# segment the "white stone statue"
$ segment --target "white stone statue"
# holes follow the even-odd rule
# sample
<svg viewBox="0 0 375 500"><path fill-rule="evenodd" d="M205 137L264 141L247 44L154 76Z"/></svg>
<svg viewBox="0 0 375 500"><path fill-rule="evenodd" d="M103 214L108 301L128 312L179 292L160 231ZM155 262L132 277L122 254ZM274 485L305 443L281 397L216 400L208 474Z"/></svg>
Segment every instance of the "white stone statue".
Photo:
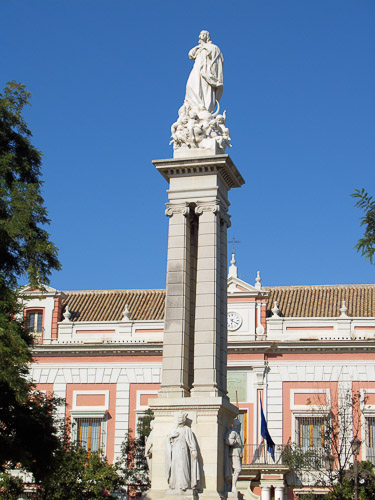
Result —
<svg viewBox="0 0 375 500"><path fill-rule="evenodd" d="M223 92L223 57L219 48L211 42L210 36L209 32L204 30L199 34L199 44L189 51L189 58L196 61L187 81L185 101L194 109L203 110L208 110L212 114L216 106L216 102L219 102Z"/></svg>
<svg viewBox="0 0 375 500"><path fill-rule="evenodd" d="M208 31L202 31L199 36L199 44L189 51L189 58L195 60L194 65L187 82L185 100L178 112L178 118L171 128L171 140L169 144L173 144L175 156L194 156L204 154L219 154L224 153L227 146L231 147L229 130L226 126L226 112L219 116L219 102L223 92L223 57L219 48L212 43ZM216 105L218 109L214 112Z"/></svg>
<svg viewBox="0 0 375 500"><path fill-rule="evenodd" d="M236 486L238 478L242 468L243 445L240 432L241 430L241 424L238 419L234 419L233 422L232 427L228 429L225 438L226 451L225 456L225 480L228 486L226 491L229 491L235 495L237 494L237 490Z"/></svg>
<svg viewBox="0 0 375 500"><path fill-rule="evenodd" d="M197 445L195 436L187 424L188 414L181 412L178 417L178 426L167 436L166 445L166 474L169 487L168 494L183 494L188 490L193 490L197 489L200 476L199 469Z"/></svg>
<svg viewBox="0 0 375 500"><path fill-rule="evenodd" d="M154 422L152 420L150 423L150 429L151 429L150 433L146 439L145 446L145 453L146 459L148 466L150 478L151 476L152 468L152 464L153 444L153 426Z"/></svg>

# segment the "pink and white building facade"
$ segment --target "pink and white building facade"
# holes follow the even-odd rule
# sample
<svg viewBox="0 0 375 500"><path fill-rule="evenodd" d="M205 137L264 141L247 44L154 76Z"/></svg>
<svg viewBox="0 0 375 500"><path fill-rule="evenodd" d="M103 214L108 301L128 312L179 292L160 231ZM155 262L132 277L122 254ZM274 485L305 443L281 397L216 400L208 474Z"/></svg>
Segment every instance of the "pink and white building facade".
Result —
<svg viewBox="0 0 375 500"><path fill-rule="evenodd" d="M228 277L228 392L231 402L239 406L245 450L241 488L246 498L279 499L301 497L312 488L307 483L292 488L288 487L288 470L279 459L277 448L291 441L308 447L318 445L320 429L319 409L339 404L339 395L347 392L360 393L366 402L361 412L361 440L360 459L375 461L375 285L338 285L282 287L263 286L258 272L254 286L240 279L233 255ZM38 389L52 393L67 403L60 408L61 416L70 418L76 438L92 451L101 448L111 463L120 453L120 448L126 434L135 430L137 421L148 408L149 399L156 397L160 387L163 349L165 290L148 290L60 291L48 287L43 293L25 288L26 299L24 313L36 339L31 375ZM265 456L255 456L262 442L260 431L260 402L261 398L270 434L277 446L275 463ZM320 403L319 408L314 408L316 398Z"/></svg>

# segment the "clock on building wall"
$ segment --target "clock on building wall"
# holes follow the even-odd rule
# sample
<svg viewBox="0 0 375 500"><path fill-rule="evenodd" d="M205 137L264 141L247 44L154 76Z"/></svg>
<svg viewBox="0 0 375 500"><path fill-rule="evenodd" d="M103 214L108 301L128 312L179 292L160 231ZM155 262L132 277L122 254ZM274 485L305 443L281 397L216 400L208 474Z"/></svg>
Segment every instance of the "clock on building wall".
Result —
<svg viewBox="0 0 375 500"><path fill-rule="evenodd" d="M242 322L242 318L239 313L233 312L229 312L227 316L227 324L228 330L234 331L235 330L236 330L241 326Z"/></svg>

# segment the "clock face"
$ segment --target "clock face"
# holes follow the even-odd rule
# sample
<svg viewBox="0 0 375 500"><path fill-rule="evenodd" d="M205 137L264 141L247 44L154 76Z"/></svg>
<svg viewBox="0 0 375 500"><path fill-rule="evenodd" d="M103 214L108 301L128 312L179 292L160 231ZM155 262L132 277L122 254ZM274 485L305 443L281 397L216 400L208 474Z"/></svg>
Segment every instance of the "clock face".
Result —
<svg viewBox="0 0 375 500"><path fill-rule="evenodd" d="M240 327L242 323L242 319L240 315L238 313L234 312L229 312L227 316L227 325L228 329L232 331L236 330Z"/></svg>

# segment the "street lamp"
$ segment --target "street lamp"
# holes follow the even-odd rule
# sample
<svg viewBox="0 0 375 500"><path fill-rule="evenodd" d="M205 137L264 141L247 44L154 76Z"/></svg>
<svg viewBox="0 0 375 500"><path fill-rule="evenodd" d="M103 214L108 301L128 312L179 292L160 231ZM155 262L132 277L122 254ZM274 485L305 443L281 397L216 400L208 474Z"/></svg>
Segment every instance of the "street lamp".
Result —
<svg viewBox="0 0 375 500"><path fill-rule="evenodd" d="M355 500L358 500L358 462L357 458L359 454L360 450L361 442L356 436L351 442L352 449L354 458L354 469L355 489Z"/></svg>

